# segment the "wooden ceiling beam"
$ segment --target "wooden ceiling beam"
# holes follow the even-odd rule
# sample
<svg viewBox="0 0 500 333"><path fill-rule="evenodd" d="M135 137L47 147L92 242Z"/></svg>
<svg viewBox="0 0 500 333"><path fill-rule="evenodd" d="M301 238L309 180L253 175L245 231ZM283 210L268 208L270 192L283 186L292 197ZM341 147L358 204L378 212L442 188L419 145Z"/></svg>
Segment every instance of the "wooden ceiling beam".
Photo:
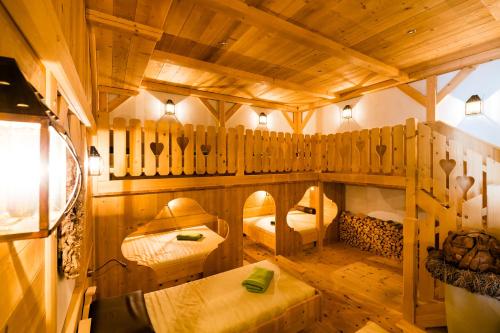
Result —
<svg viewBox="0 0 500 333"><path fill-rule="evenodd" d="M198 70L206 71L222 75L233 78L247 80L260 83L264 83L279 88L302 92L317 97L332 99L338 96L334 93L313 89L304 85L284 80L277 79L263 75L250 72L239 69L197 59L173 53L160 50L155 50L152 56L152 60L164 63L169 63Z"/></svg>
<svg viewBox="0 0 500 333"><path fill-rule="evenodd" d="M135 90L127 89L116 87L112 87L103 85L99 85L98 87L98 91L100 92L104 92L118 95L129 96L134 96L138 95L139 91Z"/></svg>
<svg viewBox="0 0 500 333"><path fill-rule="evenodd" d="M217 110L212 106L207 98L201 97L197 97L208 110L217 121L219 121L219 115Z"/></svg>
<svg viewBox="0 0 500 333"><path fill-rule="evenodd" d="M419 91L408 84L402 84L396 87L408 96L411 98L422 106L427 107L427 101L426 96L419 92Z"/></svg>
<svg viewBox="0 0 500 333"><path fill-rule="evenodd" d="M296 128L295 127L295 125L292 117L290 117L288 113L284 111L282 111L282 113L284 117L292 129Z"/></svg>
<svg viewBox="0 0 500 333"><path fill-rule="evenodd" d="M448 84L439 91L437 95L437 99L436 103L438 104L450 93L464 80L475 70L475 66L470 66L472 67L467 67L463 69L452 78Z"/></svg>
<svg viewBox="0 0 500 333"><path fill-rule="evenodd" d="M282 110L290 112L299 112L297 107L271 101L259 99L252 99L210 92L197 89L193 87L183 85L173 84L167 82L148 79L142 81L142 87L148 90L182 95L200 97L228 102L273 109Z"/></svg>
<svg viewBox="0 0 500 333"><path fill-rule="evenodd" d="M312 109L308 111L305 117L302 122L301 126L301 130L303 131L310 119L317 109Z"/></svg>
<svg viewBox="0 0 500 333"><path fill-rule="evenodd" d="M403 81L407 79L407 74L394 67L367 55L345 46L321 35L273 15L264 11L248 5L244 2L237 0L199 0L199 2L211 8L231 16L240 21L246 24L251 25L274 34L278 34L284 38L291 40L305 46L322 51L334 57L340 58L350 63L388 77Z"/></svg>
<svg viewBox="0 0 500 333"><path fill-rule="evenodd" d="M490 13L495 19L495 20L500 21L500 0L481 0L482 4L488 9Z"/></svg>
<svg viewBox="0 0 500 333"><path fill-rule="evenodd" d="M87 21L93 24L100 25L113 30L118 30L128 32L141 37L151 40L156 41L160 40L164 32L162 29L157 28L146 25L133 21L125 19L91 9L86 9L86 15Z"/></svg>
<svg viewBox="0 0 500 333"><path fill-rule="evenodd" d="M227 122L239 109L240 109L242 105L237 103L233 104L225 113L225 117Z"/></svg>
<svg viewBox="0 0 500 333"><path fill-rule="evenodd" d="M410 81L414 81L426 78L433 75L437 75L446 73L461 69L463 68L481 64L484 63L495 60L500 58L500 47L491 49L472 55L463 57L437 65L413 72L410 73Z"/></svg>
<svg viewBox="0 0 500 333"><path fill-rule="evenodd" d="M434 75L438 75L472 67L484 63L498 59L500 59L500 48L493 48L473 55L467 56L423 69L409 73L409 78L406 83L422 80ZM299 107L299 111L303 112L315 108L319 108L364 95L385 89L395 87L401 85L402 83L392 79L345 92L336 92L340 96L337 98L332 100L313 103ZM427 99L425 105L427 107Z"/></svg>
<svg viewBox="0 0 500 333"><path fill-rule="evenodd" d="M120 96L118 96L108 102L107 108L107 112L111 112L128 100L128 99L132 97L133 96L122 95Z"/></svg>

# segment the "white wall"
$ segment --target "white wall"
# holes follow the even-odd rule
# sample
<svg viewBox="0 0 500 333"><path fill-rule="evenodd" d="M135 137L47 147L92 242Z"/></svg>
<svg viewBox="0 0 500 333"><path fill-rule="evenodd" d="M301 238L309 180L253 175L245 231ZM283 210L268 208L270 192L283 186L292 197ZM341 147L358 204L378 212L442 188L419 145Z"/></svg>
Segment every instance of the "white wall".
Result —
<svg viewBox="0 0 500 333"><path fill-rule="evenodd" d="M212 126L217 126L217 121L206 107L198 98L157 92L152 92L141 90L138 95L129 99L111 112L111 118L122 117L129 119L134 118L142 120L159 120L164 113L164 104L169 98L174 101L176 109L176 116L180 123L185 124ZM244 104L226 123L227 128L243 125L245 128L254 129L258 127L258 117L261 112L267 113L268 119L268 123L267 127L269 131L287 132L291 132L292 129L284 117L281 111L275 110L252 107ZM225 103L225 110L227 110L234 104L230 103ZM215 102L210 102L215 108Z"/></svg>
<svg viewBox="0 0 500 333"><path fill-rule="evenodd" d="M468 133L493 144L500 146L500 60L480 65L450 94L437 106L437 118ZM465 116L465 102L470 96L475 94L479 95L483 102L483 114L474 116ZM448 83L456 72L439 76L438 83L438 87L440 88Z"/></svg>

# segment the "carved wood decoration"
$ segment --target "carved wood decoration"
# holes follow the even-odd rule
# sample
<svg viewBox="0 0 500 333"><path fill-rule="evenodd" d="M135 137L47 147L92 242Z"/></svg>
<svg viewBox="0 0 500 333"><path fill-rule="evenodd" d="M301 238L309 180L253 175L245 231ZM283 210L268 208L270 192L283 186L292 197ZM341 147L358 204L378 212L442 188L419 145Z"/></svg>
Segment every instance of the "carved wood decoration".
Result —
<svg viewBox="0 0 500 333"><path fill-rule="evenodd" d="M179 146L182 152L184 153L185 150L189 143L189 138L183 135L177 138L177 143Z"/></svg>
<svg viewBox="0 0 500 333"><path fill-rule="evenodd" d="M162 152L164 148L164 147L163 143L157 143L154 142L150 143L150 148L154 155L159 156Z"/></svg>
<svg viewBox="0 0 500 333"><path fill-rule="evenodd" d="M470 189L471 189L475 182L475 180L473 177L469 176L459 176L455 179L457 180L457 184L460 188L462 190L464 199L467 197L467 194Z"/></svg>
<svg viewBox="0 0 500 333"><path fill-rule="evenodd" d="M376 147L376 151L380 158L381 159L382 159L387 149L387 146L385 145L377 145Z"/></svg>
<svg viewBox="0 0 500 333"><path fill-rule="evenodd" d="M58 270L68 279L73 279L78 277L80 272L80 260L85 208L84 203L86 195L85 191L83 187L73 207L58 228ZM76 164L71 158L67 158L68 164L66 188L67 195L71 195L71 185L74 181L74 175L76 174L73 169L76 168Z"/></svg>

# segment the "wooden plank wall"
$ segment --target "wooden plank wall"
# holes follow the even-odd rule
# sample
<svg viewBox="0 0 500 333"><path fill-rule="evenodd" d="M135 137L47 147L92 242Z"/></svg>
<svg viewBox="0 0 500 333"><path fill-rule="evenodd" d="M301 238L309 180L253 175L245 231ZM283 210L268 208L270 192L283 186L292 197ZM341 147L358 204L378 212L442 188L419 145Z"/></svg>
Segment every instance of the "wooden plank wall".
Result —
<svg viewBox="0 0 500 333"><path fill-rule="evenodd" d="M220 175L277 173L304 171L336 172L342 173L390 175L401 176L405 174L405 125L375 129L325 135L306 135L246 129L243 135L238 135L237 129L220 127L197 125L173 123L166 124L161 121L155 126L153 121L145 121L144 127L138 119L115 118L111 121L98 122L99 130L105 133L110 132L113 139L113 154L109 171L115 177L138 176L145 177L159 175L163 176L194 175ZM155 163L152 148L160 143L163 148ZM99 145L100 151L108 152L109 148L108 134L102 134L106 144ZM181 151L178 141L181 137L188 142L185 151ZM210 151L204 155L202 150L208 146ZM238 163L238 156L243 156L242 163ZM101 117L110 117L104 113ZM152 132L156 127L156 135Z"/></svg>
<svg viewBox="0 0 500 333"><path fill-rule="evenodd" d="M128 263L127 271L117 265L113 265L103 274L99 274L95 281L100 292L99 297L113 296L130 291L140 289L146 291L158 289L158 285L152 270L148 268L126 260L121 253L121 245L124 239L141 225L153 219L168 202L175 198L184 197L195 199L205 211L228 222L229 232L227 240L220 244L218 249L210 255L205 266L205 274L211 274L240 266L242 262L242 234L243 230L242 223L245 202L255 191L267 191L275 201L276 206L275 210L277 226L276 238L277 253L287 255L294 253L302 248L300 235L288 227L286 223L286 216L291 208L300 200L306 190L318 182L314 180L298 180L291 175L286 179L277 183L261 181L262 185L239 185L201 188L194 177L191 189L183 191L166 191L158 193L131 194L127 195L119 194L94 197L95 229L95 242L96 266L101 265L111 258L122 260ZM256 179L255 184L261 183ZM153 182L153 179L144 181Z"/></svg>
<svg viewBox="0 0 500 333"><path fill-rule="evenodd" d="M55 332L57 320L57 271L56 238L54 234L47 239L29 240L5 242L0 242L0 273L4 290L9 291L3 293L0 302L0 332ZM68 103L57 94L57 83L48 71L47 72L39 59L2 6L0 6L0 25L2 29L2 38L0 38L0 55L15 58L24 74L30 82L41 94L45 96L46 102L58 115L66 129L70 131L74 143L83 161L86 155L87 148L85 127L68 110ZM66 36L74 58L79 60L77 66L80 72L82 81L90 82L89 75L86 71L88 58L84 55L89 52L85 34L80 36L80 32L86 30L83 11L84 4L79 2L77 6L69 0L65 3L72 4L71 11L61 12L59 16L64 26L63 31L70 33L78 38ZM82 245L82 272L84 277L92 247L92 215L88 214L84 227L84 241ZM87 192L89 200L92 197Z"/></svg>

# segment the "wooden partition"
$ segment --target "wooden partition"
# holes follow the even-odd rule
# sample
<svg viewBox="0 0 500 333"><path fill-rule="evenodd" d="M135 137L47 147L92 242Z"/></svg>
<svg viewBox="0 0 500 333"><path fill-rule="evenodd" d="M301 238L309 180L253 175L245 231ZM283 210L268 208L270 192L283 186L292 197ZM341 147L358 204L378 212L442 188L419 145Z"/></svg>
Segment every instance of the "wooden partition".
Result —
<svg viewBox="0 0 500 333"><path fill-rule="evenodd" d="M444 287L442 283L432 278L425 268L428 246L440 248L449 232L459 229L474 230L485 230L500 237L500 166L496 154L497 148L474 140L475 146L467 142L451 139L444 135L453 136L453 131L443 125L419 123L417 129L417 172L415 194L415 205L422 210L424 214L419 214L416 224L418 233L408 235L405 243L413 241L412 249L419 249L412 255L405 255L406 260L415 261L411 265L418 268L412 276L404 276L408 279L413 278L415 282L413 294L418 295L418 303L415 299L414 312L406 315L414 317L414 321L421 327L446 326L443 302L438 302L444 298Z"/></svg>
<svg viewBox="0 0 500 333"><path fill-rule="evenodd" d="M100 151L106 154L110 151L109 164L105 166L105 173L113 178L163 176L233 175L319 171L323 172L404 176L405 172L405 125L400 125L373 129L326 135L308 135L272 132L239 128L230 128L185 124L164 120L156 122L147 120L142 124L140 120L132 119L114 118L112 122L104 121L99 124L99 131L103 138L108 136L111 140L101 140ZM108 147L111 141L113 148Z"/></svg>
<svg viewBox="0 0 500 333"><path fill-rule="evenodd" d="M310 185L317 185L337 203L340 211L344 208L344 183L405 189L406 193L406 218L404 224L404 255L403 264L404 286L403 315L406 320L424 327L445 325L443 297L443 286L431 278L424 268L427 246L440 246L450 230L461 228L485 230L500 235L500 149L474 139L468 140L465 133L455 133L452 128L441 123L419 123L414 119L408 119L405 124L326 135L307 135L246 130L241 126L236 128L208 127L159 122L140 125L137 120L114 119L111 127L106 115L99 123L98 142L104 161L111 161L95 188L100 201L98 205L97 228L109 234L111 225L115 225L114 230L134 224L136 206L124 203L129 200L143 200L140 196L151 196L153 205L157 199L184 193L206 201L208 210L228 221L230 239L218 253L211 270L218 271L241 264L241 223L244 200L256 190L267 190L275 200L277 220L277 253L292 254L298 247L300 238L284 223L287 213ZM107 216L101 205L110 205L107 210L118 210L119 218ZM105 250L98 263L108 259L111 253ZM318 220L318 230L324 230L324 221ZM122 233L116 239L122 240Z"/></svg>
<svg viewBox="0 0 500 333"><path fill-rule="evenodd" d="M276 201L276 253L289 255L301 250L302 246L299 234L286 225L286 214L301 198L303 193L310 187L316 184L312 177L300 179L286 175L281 175L285 177L272 180L268 179L262 184L235 184L228 186L197 187L193 185L190 189L165 191L154 193L105 195L94 198L95 220L95 243L96 267L113 258L129 262L126 270L118 265L109 265L105 273L97 275L95 280L100 291L100 296L112 296L139 289L146 291L158 289L154 274L151 269L126 260L122 255L120 247L125 237L142 225L151 220L162 210L166 203L176 198L190 198L196 200L206 212L226 221L229 229L226 239L207 259L204 270L206 276L240 266L243 260L242 243L242 224L244 204L248 197L256 191L267 191Z"/></svg>

